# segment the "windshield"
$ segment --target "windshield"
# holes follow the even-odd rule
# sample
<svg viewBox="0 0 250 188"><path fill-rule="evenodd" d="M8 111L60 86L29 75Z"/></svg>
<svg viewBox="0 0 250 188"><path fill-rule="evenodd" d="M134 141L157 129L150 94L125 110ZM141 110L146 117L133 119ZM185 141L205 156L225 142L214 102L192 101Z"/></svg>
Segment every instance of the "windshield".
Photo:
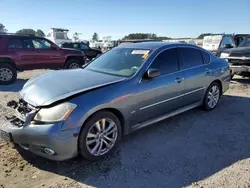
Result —
<svg viewBox="0 0 250 188"><path fill-rule="evenodd" d="M87 66L86 69L111 74L120 76L129 77L133 75L137 72L144 62L148 56L150 52L150 50L146 50L127 48L115 48L105 53L96 59Z"/></svg>
<svg viewBox="0 0 250 188"><path fill-rule="evenodd" d="M238 47L250 47L250 36L248 37L247 37L240 43Z"/></svg>

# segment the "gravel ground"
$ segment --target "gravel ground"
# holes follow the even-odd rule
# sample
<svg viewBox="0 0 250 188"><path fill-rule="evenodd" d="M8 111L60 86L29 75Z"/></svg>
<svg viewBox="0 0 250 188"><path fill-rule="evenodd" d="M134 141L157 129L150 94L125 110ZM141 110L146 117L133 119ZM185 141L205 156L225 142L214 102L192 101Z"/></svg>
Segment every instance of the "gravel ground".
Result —
<svg viewBox="0 0 250 188"><path fill-rule="evenodd" d="M19 187L39 187L62 188L71 187L75 188L98 187L155 187L178 188L183 187L202 188L213 188L217 187L230 188L245 188L250 187L250 144L250 100L250 80L237 77L232 82L229 91L222 97L219 105L214 111L206 112L200 109L195 109L140 130L124 138L114 154L103 160L95 162L90 162L77 158L60 163L47 160L34 155L19 148L14 148L10 145L0 140L0 188ZM6 102L11 99L18 98L17 92L25 82L27 78L45 72L44 71L28 71L19 74L19 78L15 84L8 86L0 86L0 124L2 125L4 121L3 116L14 112L6 108Z"/></svg>

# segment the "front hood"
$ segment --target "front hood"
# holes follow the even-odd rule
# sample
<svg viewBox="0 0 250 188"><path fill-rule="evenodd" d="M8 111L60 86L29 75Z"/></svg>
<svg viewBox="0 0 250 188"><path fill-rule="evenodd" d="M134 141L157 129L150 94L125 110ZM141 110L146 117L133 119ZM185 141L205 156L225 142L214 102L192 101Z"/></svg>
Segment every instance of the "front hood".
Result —
<svg viewBox="0 0 250 188"><path fill-rule="evenodd" d="M51 71L40 76L31 79L25 84L23 88L20 92L21 97L27 102L35 107L42 106L46 106L51 104L55 102L66 98L79 93L103 86L119 82L124 80L127 78L105 74L83 69L75 69L73 70L69 70Z"/></svg>
<svg viewBox="0 0 250 188"><path fill-rule="evenodd" d="M233 48L225 50L222 52L228 53L231 55L229 56L236 57L242 57L240 56L250 57L250 47L235 47L237 48Z"/></svg>

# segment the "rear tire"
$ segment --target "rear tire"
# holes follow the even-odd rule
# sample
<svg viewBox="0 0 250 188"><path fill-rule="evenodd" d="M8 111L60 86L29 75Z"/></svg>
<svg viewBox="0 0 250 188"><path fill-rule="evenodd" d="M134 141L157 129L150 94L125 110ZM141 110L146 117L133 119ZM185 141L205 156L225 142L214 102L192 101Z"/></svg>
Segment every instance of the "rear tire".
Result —
<svg viewBox="0 0 250 188"><path fill-rule="evenodd" d="M215 107L216 109L216 107L218 103L222 92L221 93L222 88L221 87L217 82L213 82L208 88L206 92L206 93L203 104L204 109L207 111L213 110Z"/></svg>
<svg viewBox="0 0 250 188"><path fill-rule="evenodd" d="M86 123L84 124L80 134L78 142L79 150L79 154L84 158L92 161L97 160L104 157L108 155L114 150L118 143L121 137L121 124L118 118L112 113L108 111L100 111L102 112L98 112L88 119Z"/></svg>
<svg viewBox="0 0 250 188"><path fill-rule="evenodd" d="M15 67L9 64L5 63L1 63L0 66L0 84L5 85L11 84L12 83L16 80L17 76L17 71Z"/></svg>
<svg viewBox="0 0 250 188"><path fill-rule="evenodd" d="M79 60L77 59L71 59L67 60L67 62L65 64L64 68L67 69L76 69L81 67L81 64Z"/></svg>

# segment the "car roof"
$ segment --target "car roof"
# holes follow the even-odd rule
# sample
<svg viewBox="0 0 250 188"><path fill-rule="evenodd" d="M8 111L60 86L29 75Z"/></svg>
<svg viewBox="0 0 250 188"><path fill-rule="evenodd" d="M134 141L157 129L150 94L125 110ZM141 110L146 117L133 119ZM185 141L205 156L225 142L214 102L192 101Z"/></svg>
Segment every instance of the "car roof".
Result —
<svg viewBox="0 0 250 188"><path fill-rule="evenodd" d="M8 38L34 38L47 39L45 37L41 37L33 35L18 34L0 34L1 37Z"/></svg>
<svg viewBox="0 0 250 188"><path fill-rule="evenodd" d="M142 49L155 50L157 49L166 46L164 47L170 46L168 47L173 46L182 46L191 47L195 45L189 44L178 43L164 42L141 42L137 43L123 43L123 45L117 47L120 48L135 48Z"/></svg>

